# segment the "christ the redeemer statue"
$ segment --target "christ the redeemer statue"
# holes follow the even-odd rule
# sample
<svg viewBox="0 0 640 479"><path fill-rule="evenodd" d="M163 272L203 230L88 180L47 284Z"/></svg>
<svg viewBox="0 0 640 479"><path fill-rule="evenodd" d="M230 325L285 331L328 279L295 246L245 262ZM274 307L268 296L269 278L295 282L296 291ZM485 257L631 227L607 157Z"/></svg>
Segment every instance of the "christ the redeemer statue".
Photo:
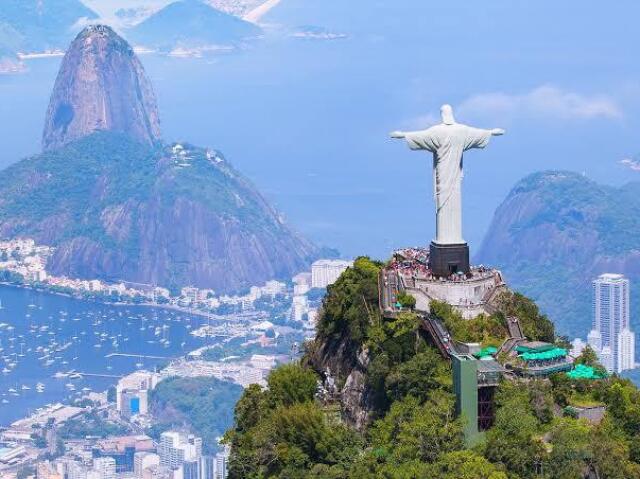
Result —
<svg viewBox="0 0 640 479"><path fill-rule="evenodd" d="M456 122L450 105L442 105L441 110L442 123L422 131L410 132L391 132L391 138L405 138L411 150L426 150L433 153L434 193L436 208L436 237L431 246L431 268L436 275L445 276L459 272L469 272L468 247L462 236L462 206L461 187L463 175L463 152L473 148L483 148L488 144L491 137L504 134L504 130L498 129L488 130L470 127Z"/></svg>

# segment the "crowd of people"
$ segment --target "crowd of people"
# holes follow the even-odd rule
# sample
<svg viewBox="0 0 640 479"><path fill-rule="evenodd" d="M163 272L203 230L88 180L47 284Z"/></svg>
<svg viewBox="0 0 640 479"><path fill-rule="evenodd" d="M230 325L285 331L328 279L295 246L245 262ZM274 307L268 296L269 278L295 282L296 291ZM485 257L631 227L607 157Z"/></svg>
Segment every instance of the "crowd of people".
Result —
<svg viewBox="0 0 640 479"><path fill-rule="evenodd" d="M447 277L442 277L434 275L429 267L429 251L423 248L407 248L396 251L388 267L402 276L404 280L411 279L415 288L418 280L423 281L439 281L462 282L486 278L496 274L496 270L480 265L472 268L470 272L466 273L460 272L452 274Z"/></svg>

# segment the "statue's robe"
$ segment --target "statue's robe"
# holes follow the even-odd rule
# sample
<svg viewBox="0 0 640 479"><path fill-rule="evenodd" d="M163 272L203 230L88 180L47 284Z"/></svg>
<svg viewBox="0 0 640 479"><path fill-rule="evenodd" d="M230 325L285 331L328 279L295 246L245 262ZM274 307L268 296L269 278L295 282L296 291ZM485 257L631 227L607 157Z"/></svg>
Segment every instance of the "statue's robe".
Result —
<svg viewBox="0 0 640 479"><path fill-rule="evenodd" d="M484 148L489 142L492 135L490 130L479 129L460 124L454 123L449 125L445 124L440 124L423 131L406 133L405 137L409 146L413 150L426 150L433 153L433 165L434 195L436 207L436 236L435 243L443 245L464 244L465 242L462 236L462 206L461 187L463 176L463 151L474 148Z"/></svg>

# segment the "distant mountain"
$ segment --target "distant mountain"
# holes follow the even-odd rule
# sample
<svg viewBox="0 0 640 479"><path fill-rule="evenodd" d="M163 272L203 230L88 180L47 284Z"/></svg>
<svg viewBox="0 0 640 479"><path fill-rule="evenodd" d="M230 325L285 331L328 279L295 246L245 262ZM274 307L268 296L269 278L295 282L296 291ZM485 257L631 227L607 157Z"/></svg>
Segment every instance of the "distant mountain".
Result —
<svg viewBox="0 0 640 479"><path fill-rule="evenodd" d="M13 72L21 70L23 66L17 55L21 40L21 35L10 25L0 21L0 74Z"/></svg>
<svg viewBox="0 0 640 479"><path fill-rule="evenodd" d="M500 267L514 288L533 298L553 319L561 333L585 337L591 325L591 280L603 272L617 272L627 274L632 281L632 318L640 318L640 182L630 183L620 188L601 185L577 173L561 171L548 171L530 175L519 182L498 209L476 259L478 262Z"/></svg>
<svg viewBox="0 0 640 479"><path fill-rule="evenodd" d="M0 46L3 42L2 26L11 28L13 32L12 37L13 48L23 52L30 52L54 49L64 49L82 23L97 18L97 14L87 7L80 0L3 0L0 9Z"/></svg>
<svg viewBox="0 0 640 479"><path fill-rule="evenodd" d="M46 117L43 138L43 149L47 150L60 147L95 131L105 130L126 133L141 142L150 145L160 141L159 117L155 96L142 66L130 46L109 27L98 25L85 28L71 44L63 60L54 88Z"/></svg>
<svg viewBox="0 0 640 479"><path fill-rule="evenodd" d="M292 231L250 182L231 166L219 152L184 144L164 145L135 129L155 116L155 105L142 100L146 81L129 46L108 28L96 26L84 29L67 53L52 96L52 105L64 105L67 92L73 92L71 107L50 108L47 129L53 125L53 143L45 142L46 152L23 160L0 172L0 237L26 236L57 248L48 267L56 275L112 281L123 280L169 287L192 285L230 292L274 278L287 278L307 268L319 250ZM77 114L86 119L96 101L108 113L95 119L111 118L111 112L128 113L113 107L131 101L130 118L121 117L119 122L106 121L95 128L77 128L73 126ZM82 49L81 62L76 62L78 47Z"/></svg>
<svg viewBox="0 0 640 479"><path fill-rule="evenodd" d="M201 48L210 46L235 44L246 38L258 36L262 30L255 25L234 16L215 9L199 0L183 0L172 3L129 30L125 36L135 44L166 51L170 51L176 48Z"/></svg>

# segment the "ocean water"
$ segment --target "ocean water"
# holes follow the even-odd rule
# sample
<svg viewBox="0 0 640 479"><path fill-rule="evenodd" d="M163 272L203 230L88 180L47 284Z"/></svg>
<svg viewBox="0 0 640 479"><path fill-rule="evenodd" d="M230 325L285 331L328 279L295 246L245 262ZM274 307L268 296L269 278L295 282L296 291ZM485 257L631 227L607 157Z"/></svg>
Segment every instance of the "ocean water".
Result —
<svg viewBox="0 0 640 479"><path fill-rule="evenodd" d="M213 341L195 337L189 332L207 322L205 318L164 309L142 307L105 305L13 287L0 286L0 349L0 394L0 425L6 425L36 408L48 403L69 400L89 390L103 391L117 382L117 377L142 368L153 370L154 366L166 363L170 358L179 356ZM72 371L95 374L81 379L55 378L55 373ZM43 393L36 390L37 382L45 385ZM115 353L127 356L109 356Z"/></svg>

